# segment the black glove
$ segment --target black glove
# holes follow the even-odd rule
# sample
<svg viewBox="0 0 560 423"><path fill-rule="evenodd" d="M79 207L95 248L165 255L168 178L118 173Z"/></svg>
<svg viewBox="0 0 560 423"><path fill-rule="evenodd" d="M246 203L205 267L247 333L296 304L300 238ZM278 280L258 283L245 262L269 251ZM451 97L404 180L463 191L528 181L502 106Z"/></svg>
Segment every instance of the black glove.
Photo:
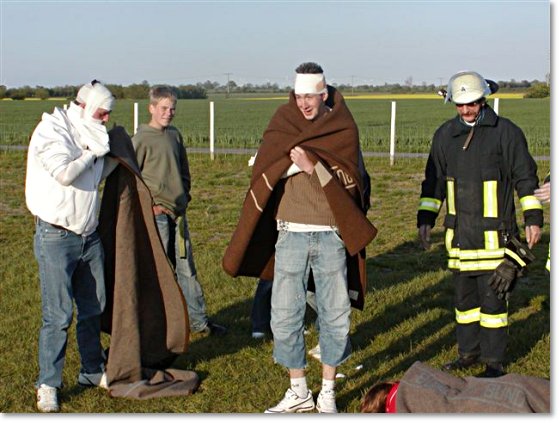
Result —
<svg viewBox="0 0 560 423"><path fill-rule="evenodd" d="M505 258L497 267L488 281L488 283L494 291L499 299L503 299L509 296L515 285L515 282L519 274L520 270L513 262Z"/></svg>
<svg viewBox="0 0 560 423"><path fill-rule="evenodd" d="M499 299L508 299L515 286L515 283L518 277L522 276L523 272L527 265L532 262L535 258L534 254L529 249L529 248L516 238L510 238L506 244L506 253L503 261L497 267L488 281L488 283L494 291Z"/></svg>

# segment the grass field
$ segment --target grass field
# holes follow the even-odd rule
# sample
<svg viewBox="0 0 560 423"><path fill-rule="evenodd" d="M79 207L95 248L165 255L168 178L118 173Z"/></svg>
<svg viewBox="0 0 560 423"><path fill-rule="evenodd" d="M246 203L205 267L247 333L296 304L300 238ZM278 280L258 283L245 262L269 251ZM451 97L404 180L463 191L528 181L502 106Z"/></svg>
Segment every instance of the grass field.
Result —
<svg viewBox="0 0 560 423"><path fill-rule="evenodd" d="M446 120L456 115L455 108L434 95L418 95L412 96L346 95L347 103L353 114L360 132L361 145L364 151L383 153L389 153L390 137L391 101L396 101L396 153L428 153L433 132ZM233 97L228 99L221 97L211 98L215 103L215 148L257 148L264 130L276 108L287 100L287 94L280 97ZM518 99L504 93L500 101L500 115L511 119L524 130L531 152L534 156L550 156L550 99ZM30 136L42 113L51 112L54 106L62 107L64 99L44 101L0 101L0 146L13 145L27 145ZM187 145L191 147L209 147L209 100L179 100L177 108L177 114L174 123L183 134ZM133 100L118 100L109 125L117 124L125 127L129 133L133 132ZM147 100L139 101L139 122L148 121ZM489 103L494 104L491 97Z"/></svg>
<svg viewBox="0 0 560 423"><path fill-rule="evenodd" d="M287 387L288 379L284 369L272 362L272 340L258 341L251 339L250 313L256 280L249 278L232 279L221 270L221 258L236 224L249 179L248 157L241 155L217 155L214 161L201 154L190 154L193 199L188 214L195 258L210 317L230 327L228 335L222 338L192 337L189 352L176 360L174 367L195 370L203 380L199 392L189 397L163 398L143 401L111 398L101 389L80 389L76 383L79 367L74 324L71 329L61 394L62 412L71 413L260 413L281 399ZM347 377L337 380L337 401L340 412L358 412L361 395L378 379L398 378L416 359L438 366L456 356L451 276L446 266L440 217L433 235L434 242L431 251L425 253L417 244L415 217L424 160L409 160L390 167L385 159L367 157L366 164L372 179L372 206L367 216L379 229L379 235L367 248L368 291L364 311L352 312L351 338L354 355L338 369ZM0 411L4 413L35 413L33 384L37 376L37 341L41 320L37 267L32 251L33 219L25 207L23 190L25 167L25 152L0 152L1 195L0 200L1 289L0 298L2 353L0 357ZM550 224L549 207L545 206L544 237L535 250L538 259L531 264L529 276L519 282L510 304L510 342L506 371L550 378L550 277L544 269L548 248ZM316 395L321 382L320 364L310 358L307 382ZM193 116L195 107L206 103L180 103L182 118ZM317 333L313 331L306 337L307 349L317 344ZM541 181L549 169L549 162L538 162ZM512 113L522 101L511 101ZM480 367L459 375L480 373ZM501 106L505 113L510 106L504 101ZM223 102L223 108L239 103Z"/></svg>

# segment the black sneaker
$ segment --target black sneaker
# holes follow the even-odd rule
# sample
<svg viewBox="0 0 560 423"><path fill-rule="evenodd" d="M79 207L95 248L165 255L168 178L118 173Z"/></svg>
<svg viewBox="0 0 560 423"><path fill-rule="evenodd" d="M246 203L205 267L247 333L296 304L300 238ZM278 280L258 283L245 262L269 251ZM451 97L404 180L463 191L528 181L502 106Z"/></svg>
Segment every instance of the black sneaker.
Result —
<svg viewBox="0 0 560 423"><path fill-rule="evenodd" d="M486 365L485 371L481 373L478 377L487 378L494 378L502 376L506 374L504 370L503 365L500 363L490 363Z"/></svg>
<svg viewBox="0 0 560 423"><path fill-rule="evenodd" d="M446 371L459 370L466 369L471 367L479 363L479 356L461 356L453 361L447 363L442 366L442 369Z"/></svg>
<svg viewBox="0 0 560 423"><path fill-rule="evenodd" d="M227 328L223 326L210 321L209 320L208 325L199 333L204 333L208 335L214 335L221 336L226 334L227 332Z"/></svg>

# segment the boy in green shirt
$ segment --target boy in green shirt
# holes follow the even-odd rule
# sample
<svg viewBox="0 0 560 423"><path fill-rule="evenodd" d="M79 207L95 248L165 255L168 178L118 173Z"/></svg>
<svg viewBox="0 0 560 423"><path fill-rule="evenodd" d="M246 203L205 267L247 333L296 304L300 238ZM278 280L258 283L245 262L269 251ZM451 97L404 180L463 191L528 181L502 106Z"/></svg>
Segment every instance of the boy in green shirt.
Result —
<svg viewBox="0 0 560 423"><path fill-rule="evenodd" d="M177 128L170 126L175 114L177 97L170 87L158 86L150 89L150 99L149 110L151 117L149 124L142 124L132 139L142 176L152 195L154 203L153 210L159 233L169 258L174 265L177 278L187 304L191 331L222 335L228 332L226 328L210 321L207 316L204 297L201 286L197 278L186 214L186 209L191 198L190 193L191 181L188 160L182 137Z"/></svg>

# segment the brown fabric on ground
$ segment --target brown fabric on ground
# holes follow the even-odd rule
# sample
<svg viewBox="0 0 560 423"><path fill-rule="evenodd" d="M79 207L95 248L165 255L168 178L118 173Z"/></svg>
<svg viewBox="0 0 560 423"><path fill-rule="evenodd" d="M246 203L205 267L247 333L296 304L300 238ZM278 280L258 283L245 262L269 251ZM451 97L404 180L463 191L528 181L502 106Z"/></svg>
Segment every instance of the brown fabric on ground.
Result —
<svg viewBox="0 0 560 423"><path fill-rule="evenodd" d="M195 372L187 370L169 369L164 370L144 369L145 379L135 383L123 383L111 384L110 389L110 397L123 397L137 399L145 399L161 397L178 396L185 396L194 393L199 385L199 377Z"/></svg>
<svg viewBox="0 0 560 423"><path fill-rule="evenodd" d="M365 248L376 236L377 230L363 213L362 182L358 167L359 139L357 126L340 93L330 85L327 105L333 109L321 117L319 122L312 122L305 119L297 107L293 90L287 104L280 106L272 118L266 130L253 167L251 182L242 207L240 219L224 255L222 264L225 271L232 276L250 276L273 280L274 260L274 249L277 236L275 213L278 198L280 198L285 180L280 179L292 163L288 154L293 147L299 146L305 150L315 164L315 168L347 250L347 264L349 292L352 306L363 310L366 285Z"/></svg>
<svg viewBox="0 0 560 423"><path fill-rule="evenodd" d="M152 396L162 396L166 393L190 395L198 384L198 376L193 372L167 369L168 374L174 376L162 379L157 383L148 380L154 376L154 369L165 369L179 354L187 352L190 333L187 307L172 266L168 259L160 240L152 209L152 199L149 190L142 180L130 138L122 126L110 130L110 156L117 159L119 164L106 180L102 200L98 230L105 249L105 265L107 305L102 317L102 330L111 335L108 359L106 368L111 396L121 396L127 392L136 398Z"/></svg>
<svg viewBox="0 0 560 423"><path fill-rule="evenodd" d="M449 374L420 362L415 362L405 373L401 379L397 392L396 405L396 413L550 413L550 381L540 378L512 373L507 375L495 378L459 377Z"/></svg>

